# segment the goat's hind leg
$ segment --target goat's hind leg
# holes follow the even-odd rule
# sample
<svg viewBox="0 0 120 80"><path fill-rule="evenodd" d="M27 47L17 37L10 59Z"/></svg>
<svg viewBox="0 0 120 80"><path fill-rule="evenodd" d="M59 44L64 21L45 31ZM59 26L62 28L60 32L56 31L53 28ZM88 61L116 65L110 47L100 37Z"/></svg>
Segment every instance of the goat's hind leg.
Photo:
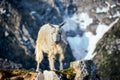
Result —
<svg viewBox="0 0 120 80"><path fill-rule="evenodd" d="M39 70L40 64L43 59L43 55L42 51L40 51L36 53L36 57L37 65L36 71L38 72Z"/></svg>

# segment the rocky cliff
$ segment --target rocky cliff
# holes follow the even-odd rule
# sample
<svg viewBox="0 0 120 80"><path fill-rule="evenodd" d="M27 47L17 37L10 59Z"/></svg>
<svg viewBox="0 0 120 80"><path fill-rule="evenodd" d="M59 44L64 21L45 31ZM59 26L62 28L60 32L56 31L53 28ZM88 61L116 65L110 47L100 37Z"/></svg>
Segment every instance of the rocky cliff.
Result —
<svg viewBox="0 0 120 80"><path fill-rule="evenodd" d="M120 60L119 62L120 53L119 55L120 51L120 33L119 35L120 29L120 19L119 22L112 27L103 37L98 43L96 49L94 50L98 53L97 54L94 59L99 69L101 75L107 80L118 80L120 79L120 75L118 74L120 74L120 70L119 65L120 67Z"/></svg>

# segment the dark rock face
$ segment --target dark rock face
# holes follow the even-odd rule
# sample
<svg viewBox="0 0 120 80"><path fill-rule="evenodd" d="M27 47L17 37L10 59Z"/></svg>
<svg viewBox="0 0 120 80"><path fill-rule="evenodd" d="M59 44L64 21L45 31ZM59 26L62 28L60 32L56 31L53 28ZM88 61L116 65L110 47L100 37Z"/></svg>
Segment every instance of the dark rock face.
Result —
<svg viewBox="0 0 120 80"><path fill-rule="evenodd" d="M31 41L33 40L29 40L32 38L28 37L30 38L26 38L30 35L27 35L27 31L28 32L25 27L24 24L22 24L21 20L22 18L18 11L11 6L13 4L11 4L7 1L6 0L2 0L1 3L1 5L0 6L3 11L4 12L0 14L0 29L2 33L0 35L0 54L1 52L0 57L2 58L6 58L15 62L18 63L24 64L24 66L22 67L26 68L30 67L31 62L34 61L33 57L28 54L32 54L33 50L33 44L31 44ZM30 44L29 46L26 45ZM32 63L33 65L35 64L33 63ZM24 30L23 28L24 26ZM30 63L29 61L30 59Z"/></svg>
<svg viewBox="0 0 120 80"><path fill-rule="evenodd" d="M22 65L21 64L17 64L7 59L3 60L5 59L0 58L0 68L13 69L18 69L22 68Z"/></svg>
<svg viewBox="0 0 120 80"><path fill-rule="evenodd" d="M120 51L120 33L119 35L120 29L120 19L119 22L112 27L113 28L109 30L98 43L95 52L96 50L97 54L94 59L99 69L100 74L106 79L104 80L118 80L120 79L120 75L118 74L120 74L120 70L119 65L120 67L120 62L119 57L120 59L120 53L119 55Z"/></svg>

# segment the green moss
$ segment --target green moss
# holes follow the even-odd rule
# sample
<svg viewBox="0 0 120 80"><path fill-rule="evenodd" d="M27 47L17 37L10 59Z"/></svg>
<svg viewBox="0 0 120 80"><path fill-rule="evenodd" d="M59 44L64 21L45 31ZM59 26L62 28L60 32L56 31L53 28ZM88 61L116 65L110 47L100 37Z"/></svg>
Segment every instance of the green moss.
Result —
<svg viewBox="0 0 120 80"><path fill-rule="evenodd" d="M69 68L67 69L54 71L58 74L62 74L66 76L67 80L74 80L74 78L76 74L74 73L74 69L73 68Z"/></svg>

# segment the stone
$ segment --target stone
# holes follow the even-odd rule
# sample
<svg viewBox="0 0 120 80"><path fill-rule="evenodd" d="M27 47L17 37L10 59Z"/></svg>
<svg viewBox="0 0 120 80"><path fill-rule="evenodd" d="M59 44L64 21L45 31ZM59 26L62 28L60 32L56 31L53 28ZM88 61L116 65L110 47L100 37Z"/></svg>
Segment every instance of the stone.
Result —
<svg viewBox="0 0 120 80"><path fill-rule="evenodd" d="M56 73L53 71L49 71L45 70L43 73L44 76L44 80L60 80Z"/></svg>
<svg viewBox="0 0 120 80"><path fill-rule="evenodd" d="M36 80L44 80L44 77L42 73L43 72L39 72L36 78Z"/></svg>
<svg viewBox="0 0 120 80"><path fill-rule="evenodd" d="M79 60L81 61L77 61L71 62L70 67L74 68L75 74L76 72L75 80L82 80L86 79L86 77L94 79L92 78L96 77L97 68L96 67L92 60Z"/></svg>

